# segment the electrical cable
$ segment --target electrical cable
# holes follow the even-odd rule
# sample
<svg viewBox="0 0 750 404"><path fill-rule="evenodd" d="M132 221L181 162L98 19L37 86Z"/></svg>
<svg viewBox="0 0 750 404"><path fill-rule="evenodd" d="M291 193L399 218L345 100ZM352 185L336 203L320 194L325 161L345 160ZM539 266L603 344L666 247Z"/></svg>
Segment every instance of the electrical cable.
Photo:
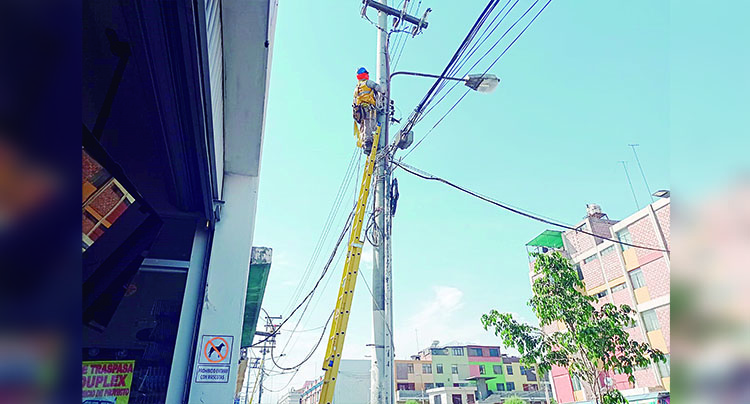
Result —
<svg viewBox="0 0 750 404"><path fill-rule="evenodd" d="M518 4L519 0L516 0L501 19L497 22L488 35L479 42L476 45L469 53L466 58L459 65L458 70L460 70L463 66L492 34L498 28L513 9ZM420 120L426 116L442 102L461 82L455 80L450 89L441 96L436 102L431 104L430 108L423 114ZM513 27L515 23L495 42L491 48L470 67L466 70L467 74L497 45ZM493 21L499 16L500 16L511 0L509 0L506 4L495 17ZM492 23L491 22L487 29L489 29Z"/></svg>
<svg viewBox="0 0 750 404"><path fill-rule="evenodd" d="M441 78L446 76L451 70L457 61L465 51L468 45L496 5L498 4L499 0L490 0L487 5L473 25L460 45L444 69L440 76L433 84L411 114L406 124L403 125L401 131L408 132L414 125L422 113L423 109L427 106L437 89L444 80Z"/></svg>
<svg viewBox="0 0 750 404"><path fill-rule="evenodd" d="M335 218L338 213L345 194L352 179L351 175L356 166L358 152L358 148L355 147L345 174L337 192L326 220L316 243L315 247L302 276L294 291L290 296L289 302L283 312L287 312L292 306L294 301L298 299L301 294L305 284L306 284L319 257L324 243L327 238Z"/></svg>
<svg viewBox="0 0 750 404"><path fill-rule="evenodd" d="M558 221L549 220L543 218L538 215L527 213L490 198L485 197L468 189L455 184L449 181L433 175L401 162L394 161L393 163L403 169L407 172L423 179L440 182L489 203L514 213L546 224L593 236L600 239L610 241L621 245L648 250L669 253L670 251L665 249L641 245L634 244L613 239L571 226L566 225Z"/></svg>
<svg viewBox="0 0 750 404"><path fill-rule="evenodd" d="M329 316L324 326L320 337L315 345L301 362L291 367L285 367L278 364L273 354L274 350L273 345L270 351L273 364L280 369L285 370L294 370L300 367L310 359L318 348L324 337L326 333L329 324L335 311L334 309Z"/></svg>
<svg viewBox="0 0 750 404"><path fill-rule="evenodd" d="M354 217L355 209L352 209L348 219L346 225L341 233L334 249L320 276L311 290L305 297L292 311L287 318L282 321L274 331L263 339L251 345L251 347L255 347L264 342L267 341L276 335L283 326L296 312L307 300L311 298L325 276L334 258L339 247L351 225Z"/></svg>
<svg viewBox="0 0 750 404"><path fill-rule="evenodd" d="M400 158L400 161L402 161L417 148L438 125L443 121L446 116L452 112L455 108L472 89L467 89L463 94L436 122L433 126L415 145L411 147L409 151ZM546 7L550 4L551 0L548 0L542 8L537 13L517 36L493 62L484 72L485 75L513 45L537 18ZM506 33L516 25L540 0L536 0L528 10L510 27Z"/></svg>

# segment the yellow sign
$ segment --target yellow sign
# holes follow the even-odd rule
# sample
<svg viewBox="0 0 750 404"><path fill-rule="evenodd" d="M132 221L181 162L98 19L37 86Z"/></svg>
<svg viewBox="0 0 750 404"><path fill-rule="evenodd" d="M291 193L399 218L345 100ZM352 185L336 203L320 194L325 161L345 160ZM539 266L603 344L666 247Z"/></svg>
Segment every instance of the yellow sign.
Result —
<svg viewBox="0 0 750 404"><path fill-rule="evenodd" d="M82 382L83 404L128 404L135 360L129 360L127 361L93 361L83 362L82 367Z"/></svg>

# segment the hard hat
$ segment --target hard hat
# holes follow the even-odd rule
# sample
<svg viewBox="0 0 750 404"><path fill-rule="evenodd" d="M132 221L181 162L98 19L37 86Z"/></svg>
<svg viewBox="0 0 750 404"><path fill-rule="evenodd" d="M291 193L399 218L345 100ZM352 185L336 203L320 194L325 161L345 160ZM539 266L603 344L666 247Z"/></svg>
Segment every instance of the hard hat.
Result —
<svg viewBox="0 0 750 404"><path fill-rule="evenodd" d="M357 75L358 74L368 73L368 72L364 67L360 67L357 71Z"/></svg>

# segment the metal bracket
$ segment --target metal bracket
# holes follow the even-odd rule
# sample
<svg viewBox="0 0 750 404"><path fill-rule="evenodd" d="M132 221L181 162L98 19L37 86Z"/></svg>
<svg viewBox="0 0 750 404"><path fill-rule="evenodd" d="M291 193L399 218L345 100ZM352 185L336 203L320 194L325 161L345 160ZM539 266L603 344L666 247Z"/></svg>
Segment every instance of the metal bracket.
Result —
<svg viewBox="0 0 750 404"><path fill-rule="evenodd" d="M222 206L226 203L222 200L214 199L213 202L213 212L214 216L213 218L214 222L219 222L221 219L221 210Z"/></svg>

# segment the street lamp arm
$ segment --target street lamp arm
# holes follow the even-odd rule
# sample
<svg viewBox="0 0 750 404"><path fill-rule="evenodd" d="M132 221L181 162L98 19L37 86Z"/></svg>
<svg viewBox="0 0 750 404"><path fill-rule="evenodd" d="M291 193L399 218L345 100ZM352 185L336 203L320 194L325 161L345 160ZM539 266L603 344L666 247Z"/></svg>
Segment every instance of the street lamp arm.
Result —
<svg viewBox="0 0 750 404"><path fill-rule="evenodd" d="M398 71L389 75L391 80L394 76L401 75L406 75L423 77L443 79L450 80L461 81L465 82L469 80L466 78L461 78L445 76L430 74L416 72Z"/></svg>

